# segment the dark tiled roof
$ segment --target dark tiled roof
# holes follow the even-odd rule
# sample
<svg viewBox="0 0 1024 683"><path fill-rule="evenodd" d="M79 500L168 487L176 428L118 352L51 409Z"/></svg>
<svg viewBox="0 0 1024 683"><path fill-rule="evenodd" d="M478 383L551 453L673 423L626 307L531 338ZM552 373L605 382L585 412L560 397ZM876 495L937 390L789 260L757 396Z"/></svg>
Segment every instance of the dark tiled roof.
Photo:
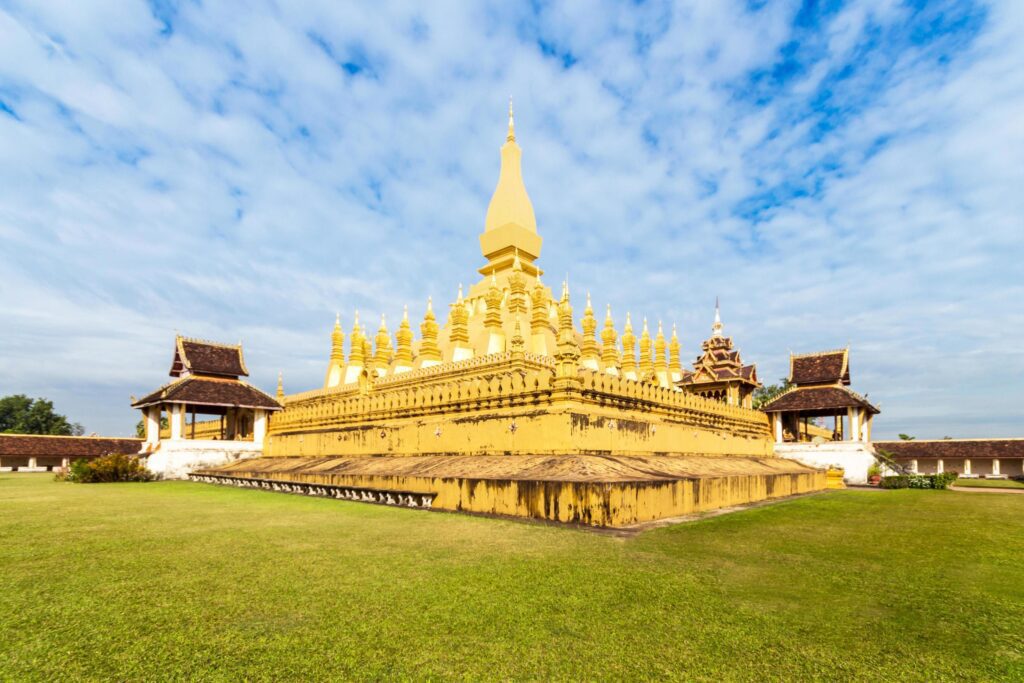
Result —
<svg viewBox="0 0 1024 683"><path fill-rule="evenodd" d="M952 459L973 458L1024 458L1024 439L977 439L951 440L874 441L875 450L886 452L894 457L919 459L936 458Z"/></svg>
<svg viewBox="0 0 1024 683"><path fill-rule="evenodd" d="M231 346L178 337L177 341L175 361L172 367L171 376L178 376L183 366L194 374L232 377L249 376L244 363L241 346Z"/></svg>
<svg viewBox="0 0 1024 683"><path fill-rule="evenodd" d="M68 457L97 457L113 453L134 454L139 452L143 443L142 439L91 437L46 436L8 434L0 434L0 456L23 456L38 457L45 456Z"/></svg>
<svg viewBox="0 0 1024 683"><path fill-rule="evenodd" d="M782 394L761 409L766 412L797 411L810 411L840 409L852 407L861 407L866 408L873 413L880 412L870 402L854 392L844 387L830 386L828 387L801 387L794 388Z"/></svg>
<svg viewBox="0 0 1024 683"><path fill-rule="evenodd" d="M791 356L791 366L789 380L797 385L832 384L838 383L849 384L850 378L847 349L838 351L796 356Z"/></svg>
<svg viewBox="0 0 1024 683"><path fill-rule="evenodd" d="M684 370L680 379L675 383L678 385L687 385L729 380L740 379L752 383L757 383L755 365L750 365L739 368L725 367L704 369L704 372L709 372L714 374L714 379L706 376L701 377L699 372L695 373Z"/></svg>
<svg viewBox="0 0 1024 683"><path fill-rule="evenodd" d="M162 402L181 403L276 410L282 409L280 404L270 396L240 380L204 378L191 375L163 387L145 397L134 402L131 407L139 408Z"/></svg>

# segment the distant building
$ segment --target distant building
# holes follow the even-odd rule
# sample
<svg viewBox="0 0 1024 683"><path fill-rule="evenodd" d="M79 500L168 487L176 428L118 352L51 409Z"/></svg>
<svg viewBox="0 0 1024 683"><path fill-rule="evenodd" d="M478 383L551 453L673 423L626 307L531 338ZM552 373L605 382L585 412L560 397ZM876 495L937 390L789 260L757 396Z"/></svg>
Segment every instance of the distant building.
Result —
<svg viewBox="0 0 1024 683"><path fill-rule="evenodd" d="M137 454L143 439L97 437L9 434L0 434L0 472L38 472L53 471L59 468L67 468L74 460L85 459L90 460L110 454Z"/></svg>
<svg viewBox="0 0 1024 683"><path fill-rule="evenodd" d="M892 459L910 471L927 474L946 472L956 472L963 478L981 477L1001 479L1024 476L1024 438L1003 439L959 439L880 441L874 443L876 451Z"/></svg>

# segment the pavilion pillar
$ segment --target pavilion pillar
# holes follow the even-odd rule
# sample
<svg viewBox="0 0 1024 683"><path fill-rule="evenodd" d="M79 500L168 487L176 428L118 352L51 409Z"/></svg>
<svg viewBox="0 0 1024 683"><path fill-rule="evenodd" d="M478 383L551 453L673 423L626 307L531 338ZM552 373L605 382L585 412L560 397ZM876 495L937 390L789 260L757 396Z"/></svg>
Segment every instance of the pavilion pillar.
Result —
<svg viewBox="0 0 1024 683"><path fill-rule="evenodd" d="M37 468L37 458L33 456L29 458L28 464L28 468L33 470Z"/></svg>
<svg viewBox="0 0 1024 683"><path fill-rule="evenodd" d="M1000 463L998 458L994 458L992 461L992 475L997 476L1001 475L1000 468Z"/></svg>
<svg viewBox="0 0 1024 683"><path fill-rule="evenodd" d="M159 443L160 439L160 421L161 405L156 405L148 407L145 412L146 424L146 443L155 445Z"/></svg>
<svg viewBox="0 0 1024 683"><path fill-rule="evenodd" d="M850 439L855 442L860 441L860 430L859 409L852 407L848 409L848 417L850 424Z"/></svg>
<svg viewBox="0 0 1024 683"><path fill-rule="evenodd" d="M940 474L944 472L944 464L943 459L939 458L941 459L937 459L936 472Z"/></svg>
<svg viewBox="0 0 1024 683"><path fill-rule="evenodd" d="M773 418L775 439L776 443L783 443L783 422L781 413L773 413Z"/></svg>
<svg viewBox="0 0 1024 683"><path fill-rule="evenodd" d="M62 457L62 463L61 467L66 470L67 469L68 469L70 463L70 459L68 457L64 457L63 459Z"/></svg>
<svg viewBox="0 0 1024 683"><path fill-rule="evenodd" d="M183 424L185 413L185 406L182 404L171 404L169 417L171 434L170 437L173 441L182 439L183 433Z"/></svg>
<svg viewBox="0 0 1024 683"><path fill-rule="evenodd" d="M963 474L967 475L971 474L971 464L969 458L964 458Z"/></svg>
<svg viewBox="0 0 1024 683"><path fill-rule="evenodd" d="M917 459L913 459L912 458L910 468L911 466L911 471L916 474L918 473L918 461Z"/></svg>
<svg viewBox="0 0 1024 683"><path fill-rule="evenodd" d="M263 441L266 435L267 419L267 411L260 409L254 409L253 444L262 444Z"/></svg>

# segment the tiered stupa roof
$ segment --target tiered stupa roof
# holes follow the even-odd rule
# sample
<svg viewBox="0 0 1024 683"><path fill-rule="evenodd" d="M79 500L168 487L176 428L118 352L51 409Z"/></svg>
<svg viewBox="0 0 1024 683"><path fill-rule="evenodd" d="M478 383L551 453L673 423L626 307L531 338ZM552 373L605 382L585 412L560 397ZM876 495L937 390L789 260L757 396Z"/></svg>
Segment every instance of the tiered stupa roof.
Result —
<svg viewBox="0 0 1024 683"><path fill-rule="evenodd" d="M694 361L694 371L684 370L678 384L682 386L732 381L760 387L756 374L756 364L743 365L739 351L733 349L733 342L730 337L724 336L719 307L716 301L715 315L711 336L702 343L703 354Z"/></svg>
<svg viewBox="0 0 1024 683"><path fill-rule="evenodd" d="M239 378L248 375L241 345L229 345L178 336L175 341L175 350L169 375L175 380L131 403L133 408L144 408L151 405L174 403L208 406L223 408L256 408L274 411L282 409L280 403L272 397Z"/></svg>
<svg viewBox="0 0 1024 683"><path fill-rule="evenodd" d="M808 415L833 415L835 411L850 408L862 408L873 415L881 412L863 396L847 388L850 383L849 348L843 349L795 355L791 354L788 381L792 383L792 387L761 408L766 412L772 413L785 412L796 412Z"/></svg>

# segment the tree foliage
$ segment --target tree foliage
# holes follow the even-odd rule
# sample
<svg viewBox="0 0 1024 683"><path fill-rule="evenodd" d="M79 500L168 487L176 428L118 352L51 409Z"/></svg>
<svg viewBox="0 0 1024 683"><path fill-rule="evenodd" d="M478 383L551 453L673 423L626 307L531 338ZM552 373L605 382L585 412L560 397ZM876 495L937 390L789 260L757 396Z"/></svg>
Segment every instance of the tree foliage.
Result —
<svg viewBox="0 0 1024 683"><path fill-rule="evenodd" d="M771 384L758 387L753 393L753 405L754 409L760 409L769 403L792 386L792 383L786 378L781 378L778 384Z"/></svg>
<svg viewBox="0 0 1024 683"><path fill-rule="evenodd" d="M65 416L55 412L51 401L42 398L32 399L22 393L0 398L0 433L9 433L76 436L81 436L85 432L81 424L69 422Z"/></svg>
<svg viewBox="0 0 1024 683"><path fill-rule="evenodd" d="M910 441L915 440L916 437L907 434L901 433L897 435L899 439L905 441Z"/></svg>

